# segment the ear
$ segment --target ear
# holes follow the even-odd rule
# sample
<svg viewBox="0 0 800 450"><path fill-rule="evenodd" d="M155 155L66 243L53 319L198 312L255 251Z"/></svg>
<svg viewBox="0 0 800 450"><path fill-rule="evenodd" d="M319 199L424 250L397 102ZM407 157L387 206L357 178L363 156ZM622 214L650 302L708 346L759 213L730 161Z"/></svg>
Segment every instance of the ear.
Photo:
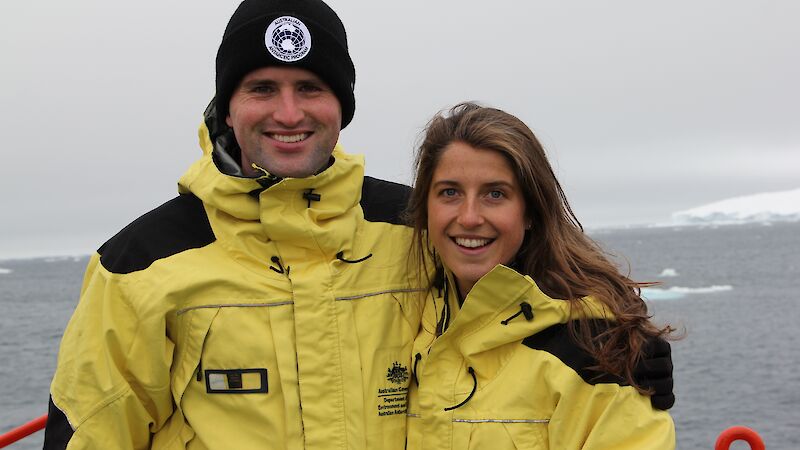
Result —
<svg viewBox="0 0 800 450"><path fill-rule="evenodd" d="M229 127L233 128L232 121L229 113L226 117L225 121L226 123Z"/></svg>

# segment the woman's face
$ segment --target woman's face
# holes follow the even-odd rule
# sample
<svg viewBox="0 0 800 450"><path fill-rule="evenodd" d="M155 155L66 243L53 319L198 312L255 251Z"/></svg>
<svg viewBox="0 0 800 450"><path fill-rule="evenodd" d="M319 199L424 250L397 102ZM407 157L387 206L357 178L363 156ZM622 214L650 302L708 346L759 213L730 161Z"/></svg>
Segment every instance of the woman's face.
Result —
<svg viewBox="0 0 800 450"><path fill-rule="evenodd" d="M461 142L453 142L446 147L434 171L427 199L428 232L434 246L444 263L455 274L461 294L466 296L478 279L498 265L511 262L521 246L526 229L525 204L521 188L507 159L496 151L475 148Z"/></svg>

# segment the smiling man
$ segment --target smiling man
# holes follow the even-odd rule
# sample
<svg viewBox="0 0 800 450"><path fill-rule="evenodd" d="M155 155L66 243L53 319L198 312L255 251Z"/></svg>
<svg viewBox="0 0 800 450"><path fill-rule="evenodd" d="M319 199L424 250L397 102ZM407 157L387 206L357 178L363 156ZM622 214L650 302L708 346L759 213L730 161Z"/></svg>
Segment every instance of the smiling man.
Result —
<svg viewBox="0 0 800 450"><path fill-rule="evenodd" d="M179 180L179 196L133 222L100 248L90 262L79 304L65 332L51 394L45 449L303 449L403 449L405 441L406 395L410 378L410 347L419 324L421 283L412 282L407 258L410 229L399 221L409 188L365 176L363 159L337 148L339 133L353 119L355 71L348 50L345 30L336 13L320 0L245 0L231 17L217 54L217 96L208 109L200 135L204 156Z"/></svg>
<svg viewBox="0 0 800 450"><path fill-rule="evenodd" d="M264 171L282 177L304 177L314 173L325 166L338 139L342 119L341 108L334 92L324 81L311 72L298 68L264 67L247 74L230 99L230 113L226 119L226 124L233 129L237 141L241 147L241 167L247 176L261 176Z"/></svg>
<svg viewBox="0 0 800 450"><path fill-rule="evenodd" d="M405 445L406 396L411 378L411 345L419 327L421 303L427 284L414 280L418 267L407 261L412 230L400 220L409 192L408 187L365 176L363 157L345 153L338 144L339 133L354 117L355 70L348 51L345 29L336 13L320 0L244 0L231 17L218 50L216 62L216 99L208 107L199 133L203 156L180 178L178 196L133 222L101 246L88 265L78 306L63 335L51 397L44 449L403 449Z"/></svg>

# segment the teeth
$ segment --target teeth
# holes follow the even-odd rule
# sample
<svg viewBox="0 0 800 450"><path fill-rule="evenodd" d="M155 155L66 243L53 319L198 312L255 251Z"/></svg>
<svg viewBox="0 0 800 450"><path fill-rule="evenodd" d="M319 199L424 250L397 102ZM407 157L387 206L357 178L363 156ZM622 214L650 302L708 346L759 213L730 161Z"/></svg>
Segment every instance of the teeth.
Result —
<svg viewBox="0 0 800 450"><path fill-rule="evenodd" d="M492 240L488 239L475 239L459 238L455 238L455 242L460 246L471 248L475 248L483 246L488 244Z"/></svg>
<svg viewBox="0 0 800 450"><path fill-rule="evenodd" d="M286 143L295 143L301 141L305 139L309 136L309 133L302 133L298 134L292 135L287 135L273 134L272 137L276 140Z"/></svg>

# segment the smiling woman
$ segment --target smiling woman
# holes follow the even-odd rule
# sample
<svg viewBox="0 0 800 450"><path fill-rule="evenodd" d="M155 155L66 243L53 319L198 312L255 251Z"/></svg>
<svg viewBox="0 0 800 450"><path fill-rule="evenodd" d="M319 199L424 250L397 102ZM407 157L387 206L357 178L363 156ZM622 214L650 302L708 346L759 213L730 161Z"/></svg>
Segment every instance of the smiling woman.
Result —
<svg viewBox="0 0 800 450"><path fill-rule="evenodd" d="M434 262L437 270L423 315L423 326L414 344L414 382L409 391L408 448L583 449L631 448L644 449L667 449L675 447L674 425L668 413L651 408L647 384L635 376L641 357L659 347L668 361L669 346L661 337L670 333L670 328L659 329L649 322L647 308L638 291L642 285L622 275L592 240L585 236L537 139L522 121L502 111L466 102L432 119L417 155L417 174L408 214L415 228L417 254Z"/></svg>
<svg viewBox="0 0 800 450"><path fill-rule="evenodd" d="M506 264L512 260L521 246L526 229L530 229L530 221L526 217L525 202L521 188L509 162L503 155L495 151L475 148L463 142L452 142L445 148L433 174L432 184L428 192L428 232L432 243L455 276L459 290L462 294L470 291L475 282L498 264Z"/></svg>

